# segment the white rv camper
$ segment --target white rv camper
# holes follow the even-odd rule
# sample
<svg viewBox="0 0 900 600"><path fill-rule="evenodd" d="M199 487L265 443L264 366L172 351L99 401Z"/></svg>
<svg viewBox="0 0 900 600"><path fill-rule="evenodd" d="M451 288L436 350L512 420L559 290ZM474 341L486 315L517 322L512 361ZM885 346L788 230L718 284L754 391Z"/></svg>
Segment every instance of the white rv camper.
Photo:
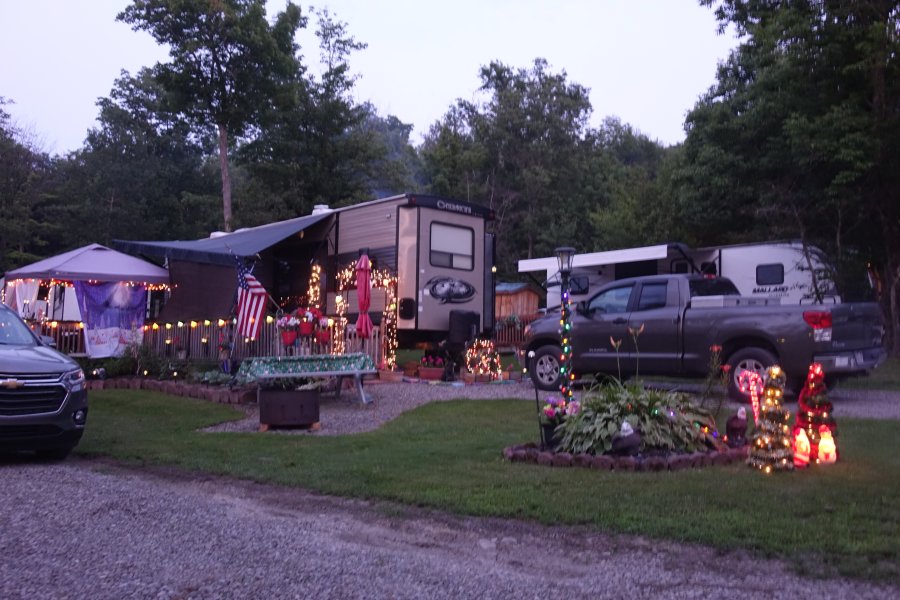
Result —
<svg viewBox="0 0 900 600"><path fill-rule="evenodd" d="M777 300L784 304L840 303L840 298L834 286L826 258L820 249L810 246L805 250L800 241L774 241L693 249L677 243L575 255L570 280L570 295L573 301L587 298L594 289L611 281L635 276L697 272L730 278L743 296L765 298L770 302ZM547 289L547 307L559 305L559 275L556 257L519 260L519 273L533 273L544 282Z"/></svg>

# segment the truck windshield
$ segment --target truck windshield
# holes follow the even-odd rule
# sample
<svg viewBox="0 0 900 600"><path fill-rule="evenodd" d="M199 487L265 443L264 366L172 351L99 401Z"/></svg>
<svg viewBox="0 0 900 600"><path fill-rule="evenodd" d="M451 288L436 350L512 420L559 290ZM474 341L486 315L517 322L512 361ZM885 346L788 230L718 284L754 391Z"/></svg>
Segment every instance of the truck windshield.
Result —
<svg viewBox="0 0 900 600"><path fill-rule="evenodd" d="M733 295L739 295L739 292L735 286L730 280L718 278L709 278L707 279L692 279L689 283L691 297L704 296Z"/></svg>

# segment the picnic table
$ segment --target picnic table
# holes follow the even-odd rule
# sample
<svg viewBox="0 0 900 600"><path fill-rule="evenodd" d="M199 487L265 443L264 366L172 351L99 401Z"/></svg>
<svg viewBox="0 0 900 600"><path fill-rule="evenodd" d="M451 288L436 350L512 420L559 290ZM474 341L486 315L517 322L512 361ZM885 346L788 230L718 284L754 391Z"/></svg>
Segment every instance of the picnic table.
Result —
<svg viewBox="0 0 900 600"><path fill-rule="evenodd" d="M238 382L257 383L258 391L265 382L277 379L294 379L324 377L338 377L337 393L339 397L344 378L350 377L354 379L360 402L366 404L370 402L363 390L362 376L377 373L372 357L364 353L349 353L351 354L333 355L279 356L269 357L250 357L243 360L237 375Z"/></svg>

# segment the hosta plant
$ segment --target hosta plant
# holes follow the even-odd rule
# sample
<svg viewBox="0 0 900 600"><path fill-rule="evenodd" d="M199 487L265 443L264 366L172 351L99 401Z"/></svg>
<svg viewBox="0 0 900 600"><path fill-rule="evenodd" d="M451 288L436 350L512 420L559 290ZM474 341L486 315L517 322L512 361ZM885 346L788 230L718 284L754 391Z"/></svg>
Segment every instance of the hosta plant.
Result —
<svg viewBox="0 0 900 600"><path fill-rule="evenodd" d="M633 429L641 433L641 453L655 453L704 451L721 446L712 416L706 409L693 405L685 395L679 393L645 389L638 384L624 385L616 380L596 385L585 393L578 413L568 416L558 430L561 450L574 453L603 454L611 450L613 440L624 422L628 422Z"/></svg>

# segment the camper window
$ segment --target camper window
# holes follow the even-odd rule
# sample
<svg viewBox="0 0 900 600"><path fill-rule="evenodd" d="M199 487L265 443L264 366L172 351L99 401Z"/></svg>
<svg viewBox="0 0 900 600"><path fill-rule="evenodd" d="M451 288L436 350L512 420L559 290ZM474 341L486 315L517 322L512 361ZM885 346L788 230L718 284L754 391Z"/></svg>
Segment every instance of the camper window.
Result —
<svg viewBox="0 0 900 600"><path fill-rule="evenodd" d="M464 270L472 270L474 263L474 230L471 228L455 226L436 222L431 224L430 247L430 262L432 266L445 267Z"/></svg>
<svg viewBox="0 0 900 600"><path fill-rule="evenodd" d="M756 268L756 285L779 285L784 283L784 265L779 263L780 264L772 264L758 265Z"/></svg>

